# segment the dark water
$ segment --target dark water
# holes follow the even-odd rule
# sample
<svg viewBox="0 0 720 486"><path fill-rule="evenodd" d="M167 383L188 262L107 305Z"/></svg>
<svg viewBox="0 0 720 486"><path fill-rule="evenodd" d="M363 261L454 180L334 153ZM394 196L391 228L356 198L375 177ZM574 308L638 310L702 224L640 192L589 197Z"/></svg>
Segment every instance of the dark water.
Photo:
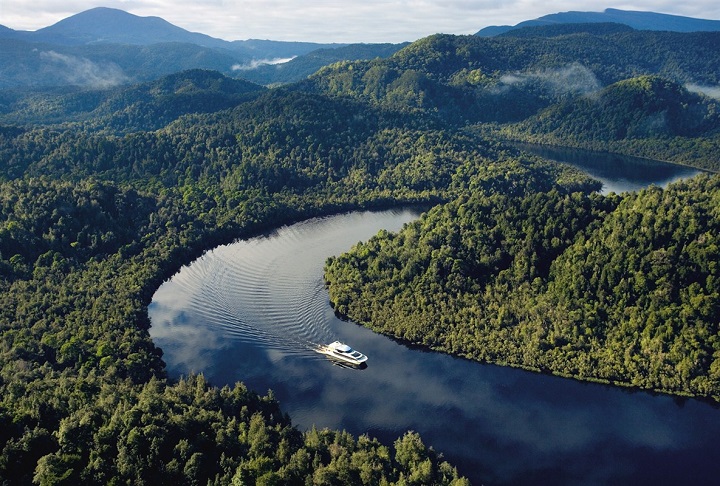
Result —
<svg viewBox="0 0 720 486"><path fill-rule="evenodd" d="M705 403L575 381L453 358L442 354L411 349L354 324L337 319L330 308L322 276L324 261L383 229L394 231L419 215L410 209L349 214L308 221L281 229L270 235L216 248L183 269L158 290L150 307L153 340L162 348L172 377L200 371L217 386L241 381L262 394L271 388L296 426L303 430L313 426L344 429L357 436L364 433L390 443L409 429L420 432L425 442L438 450L476 484L714 484L720 476L720 453L715 442L720 435L720 409ZM370 356L365 370L342 369L313 351L313 343L325 343L339 339Z"/></svg>
<svg viewBox="0 0 720 486"><path fill-rule="evenodd" d="M609 153L595 152L570 148L556 147L527 144L514 144L519 148L543 157L575 166L603 183L602 193L607 194L611 192L620 193L630 191L635 191L653 185L664 187L673 182L691 177L702 171L694 168L640 158Z"/></svg>

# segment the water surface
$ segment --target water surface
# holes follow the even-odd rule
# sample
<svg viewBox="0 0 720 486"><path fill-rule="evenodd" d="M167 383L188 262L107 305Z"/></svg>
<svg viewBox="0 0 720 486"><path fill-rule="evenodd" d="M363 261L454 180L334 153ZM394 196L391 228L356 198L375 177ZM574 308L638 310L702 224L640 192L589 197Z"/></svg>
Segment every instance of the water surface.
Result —
<svg viewBox="0 0 720 486"><path fill-rule="evenodd" d="M323 279L324 259L348 250L355 242L367 239L381 229L396 230L419 215L411 209L376 212L362 212L311 220L277 230L272 234L216 248L183 269L159 288L150 307L152 338L162 350L171 377L201 371L216 386L240 381L262 393L271 388L301 431L314 426L344 429L357 436L366 433L389 444L409 429L420 432L424 441L438 450L476 484L710 484L720 476L720 456L715 442L720 433L720 410L702 402L590 384L508 368L475 363L437 353L412 349L357 325L337 319L329 305ZM345 341L370 357L365 370L342 369L312 350L314 343Z"/></svg>
<svg viewBox="0 0 720 486"><path fill-rule="evenodd" d="M610 153L598 152L572 148L558 147L518 143L514 145L521 149L552 160L569 164L583 171L603 183L601 193L606 194L614 192L619 194L625 192L638 190L653 185L664 187L671 183L694 176L703 171L695 168L641 158Z"/></svg>

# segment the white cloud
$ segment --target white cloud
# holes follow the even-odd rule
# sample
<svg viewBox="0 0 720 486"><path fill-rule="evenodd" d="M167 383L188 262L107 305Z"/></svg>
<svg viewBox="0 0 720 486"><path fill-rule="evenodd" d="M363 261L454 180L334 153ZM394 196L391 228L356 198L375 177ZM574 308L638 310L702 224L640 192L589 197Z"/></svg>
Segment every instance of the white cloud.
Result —
<svg viewBox="0 0 720 486"><path fill-rule="evenodd" d="M289 57L291 58L286 58L264 59L254 60L246 64L236 64L232 66L232 71L240 71L251 70L255 69L260 66L267 65L274 65L286 63L290 61L296 57Z"/></svg>
<svg viewBox="0 0 720 486"><path fill-rule="evenodd" d="M700 93L712 98L720 100L720 86L708 86L693 84L689 84L685 87L691 92Z"/></svg>
<svg viewBox="0 0 720 486"><path fill-rule="evenodd" d="M120 67L114 64L110 63L102 65L85 58L58 53L54 51L40 52L40 58L47 64L46 68L55 72L57 76L64 78L69 84L99 88L106 88L118 85L127 82L128 79Z"/></svg>
<svg viewBox="0 0 720 486"><path fill-rule="evenodd" d="M503 85L508 86L529 83L536 83L540 82L545 84L557 94L571 93L576 94L590 94L597 91L601 88L601 84L592 71L578 63L574 63L564 67L555 69L550 69L534 72L518 74L510 74L502 76L500 80L502 85L494 89L503 89Z"/></svg>
<svg viewBox="0 0 720 486"><path fill-rule="evenodd" d="M720 3L708 0L691 0L679 3L666 0L638 0L631 2L612 0L600 5L593 1L550 0L546 2L531 0L366 0L358 1L292 0L104 0L103 6L122 9L139 16L158 16L185 29L229 40L258 39L323 42L398 42L415 40L434 33L471 34L489 25L511 25L548 14L566 11L601 11L606 8L649 11L709 19L720 19ZM73 14L98 6L95 0L38 0L30 3L25 0L3 0L0 4L0 24L19 30L34 30L54 23Z"/></svg>

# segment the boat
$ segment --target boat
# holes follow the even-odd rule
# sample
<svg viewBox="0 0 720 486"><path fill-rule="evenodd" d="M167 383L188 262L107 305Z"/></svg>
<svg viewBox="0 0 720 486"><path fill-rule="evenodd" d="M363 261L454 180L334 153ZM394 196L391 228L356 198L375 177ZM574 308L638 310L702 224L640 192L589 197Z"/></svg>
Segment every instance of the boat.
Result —
<svg viewBox="0 0 720 486"><path fill-rule="evenodd" d="M357 366L363 365L368 360L367 356L345 344L339 341L335 341L327 345L322 345L318 347L317 351L333 359L336 359Z"/></svg>

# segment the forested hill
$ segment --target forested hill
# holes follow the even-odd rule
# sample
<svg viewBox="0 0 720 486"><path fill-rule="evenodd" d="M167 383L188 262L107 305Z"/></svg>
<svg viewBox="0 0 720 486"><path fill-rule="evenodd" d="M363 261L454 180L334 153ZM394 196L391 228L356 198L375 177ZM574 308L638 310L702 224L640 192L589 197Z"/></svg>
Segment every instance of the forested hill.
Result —
<svg viewBox="0 0 720 486"><path fill-rule="evenodd" d="M216 71L194 69L175 73L150 82L123 87L100 89L74 89L7 92L0 97L0 122L24 125L37 124L65 124L69 122L79 122L87 131L106 131L118 133L161 129L183 115L197 113L211 113L235 107L245 101L249 101L263 93L265 88L249 82L227 77Z"/></svg>
<svg viewBox="0 0 720 486"><path fill-rule="evenodd" d="M642 76L617 82L593 95L558 103L525 121L523 125L527 134L540 133L553 135L559 139L570 138L574 135L604 142L630 138L654 138L680 136L704 136L711 135L720 130L720 102L690 91L678 84L656 76Z"/></svg>
<svg viewBox="0 0 720 486"><path fill-rule="evenodd" d="M346 46L319 49L295 58L287 62L250 66L237 70L236 75L241 78L264 85L273 85L297 82L305 79L323 67L338 62L382 58L387 58L408 44L408 43L400 44L353 44Z"/></svg>
<svg viewBox="0 0 720 486"><path fill-rule="evenodd" d="M590 149L623 153L654 159L669 160L716 171L720 170L720 102L667 80L656 76L642 76L615 83L589 96L560 102L518 123L504 125L494 133L501 137L535 143L582 147Z"/></svg>
<svg viewBox="0 0 720 486"><path fill-rule="evenodd" d="M392 96L395 88L402 88L402 79L414 77L425 80L437 89L441 87L459 95L464 93L478 97L491 86L498 92L524 81L524 89L532 89L533 73L539 78L550 78L550 73L557 73L555 80L561 82L560 71L574 65L582 66L594 80L595 85L585 84L584 88L593 89L643 74L660 76L679 83L690 82L712 86L718 84L720 57L714 48L720 38L720 33L700 33L642 32L634 31L601 35L582 33L552 37L508 37L487 39L469 36L434 35L413 43L387 59L334 65L320 71L313 79L317 88L335 94L358 95L370 100L389 103L397 99ZM427 103L440 102L429 96L425 96ZM567 91L571 92L581 86L571 86ZM478 112L477 117L492 115Z"/></svg>
<svg viewBox="0 0 720 486"><path fill-rule="evenodd" d="M383 233L328 262L326 272L331 300L338 312L377 331L414 343L474 359L592 380L720 400L720 331L717 320L720 310L720 241L720 179L716 176L678 183L665 190L653 187L635 194L607 197L551 192L520 197L477 191L435 209L397 234Z"/></svg>
<svg viewBox="0 0 720 486"><path fill-rule="evenodd" d="M716 100L689 97L683 89L675 88L672 93L651 88L641 96L627 87L646 84L649 75L660 79L654 85L672 84L693 86L696 90L719 85L720 55L714 47L720 40L720 33L626 32L601 33L581 32L548 37L542 36L481 38L474 36L435 35L409 45L388 59L336 64L321 70L303 86L310 91L357 98L386 108L426 114L457 126L477 124L484 128L536 119L511 131L505 130L501 136L527 141L549 132L555 135L552 143L598 148L590 145L592 126L602 126L601 135L617 123L618 117L609 110L590 109L591 102L606 88L605 99L621 98L626 120L643 119L649 123L648 112L657 115L656 127L666 113L688 126L687 130L652 131L649 126L644 131L614 130L615 139L633 139L641 135L659 141L652 156L716 170L720 156L717 140ZM612 147L618 151L634 155L649 155L631 143ZM680 116L677 107L691 98L694 109L688 109ZM562 131L552 124L552 118L562 118Z"/></svg>

